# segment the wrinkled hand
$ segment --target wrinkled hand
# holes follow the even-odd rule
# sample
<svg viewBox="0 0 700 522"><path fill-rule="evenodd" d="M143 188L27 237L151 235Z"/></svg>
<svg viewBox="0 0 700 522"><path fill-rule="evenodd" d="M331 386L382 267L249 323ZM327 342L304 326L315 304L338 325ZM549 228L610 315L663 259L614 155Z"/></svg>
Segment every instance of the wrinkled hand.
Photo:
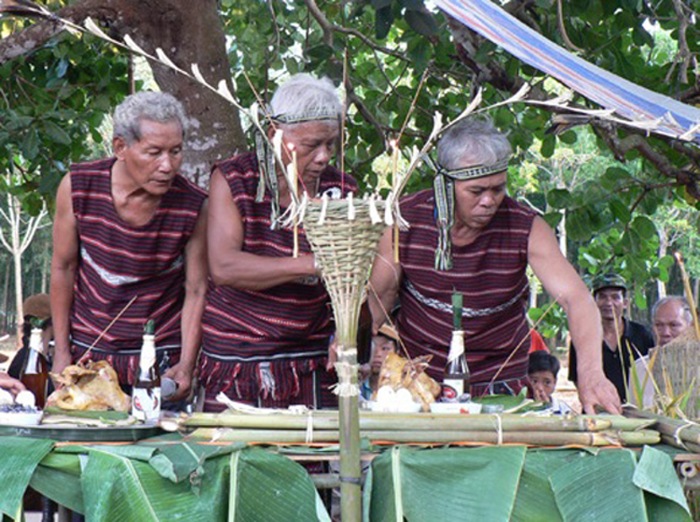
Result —
<svg viewBox="0 0 700 522"><path fill-rule="evenodd" d="M55 350L52 364L51 373L60 374L68 366L72 364L72 357L69 349L65 350ZM63 387L52 378L55 388L58 389Z"/></svg>
<svg viewBox="0 0 700 522"><path fill-rule="evenodd" d="M329 346L328 353L328 358L326 366L326 371L335 371L335 363L338 361L337 343L335 336L334 336Z"/></svg>
<svg viewBox="0 0 700 522"><path fill-rule="evenodd" d="M596 407L597 405L609 413L614 414L621 414L622 410L619 396L616 387L601 372L592 376L580 375L578 381L578 389L579 397L584 413L591 414L597 414Z"/></svg>
<svg viewBox="0 0 700 522"><path fill-rule="evenodd" d="M14 395L16 395L21 391L25 390L24 384L20 381L11 377L5 372L0 372L0 388L5 389Z"/></svg>
<svg viewBox="0 0 700 522"><path fill-rule="evenodd" d="M178 363L167 370L163 376L168 377L177 382L178 388L175 394L166 400L174 402L185 399L189 396L192 385L193 374L192 370L181 363Z"/></svg>

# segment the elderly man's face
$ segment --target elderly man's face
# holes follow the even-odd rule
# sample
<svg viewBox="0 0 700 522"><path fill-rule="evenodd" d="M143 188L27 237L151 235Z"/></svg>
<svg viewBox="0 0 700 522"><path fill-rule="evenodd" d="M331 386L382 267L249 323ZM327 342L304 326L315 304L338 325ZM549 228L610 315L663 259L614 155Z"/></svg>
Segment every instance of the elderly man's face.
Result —
<svg viewBox="0 0 700 522"><path fill-rule="evenodd" d="M659 346L665 345L677 337L687 329L690 325L687 316L687 312L684 311L683 306L680 302L671 300L659 306L653 319L653 329Z"/></svg>
<svg viewBox="0 0 700 522"><path fill-rule="evenodd" d="M324 121L312 121L298 124L281 126L283 133L283 138L289 153L293 149L296 153L297 170L300 177L306 185L318 179L327 166L334 155L340 132L338 124L334 122ZM285 161L288 165L291 160L291 154L285 154ZM306 188L310 193L315 187L307 186Z"/></svg>
<svg viewBox="0 0 700 522"><path fill-rule="evenodd" d="M628 303L623 290L619 288L603 288L605 289L598 290L595 295L595 302L598 307L603 320L614 320L622 317Z"/></svg>
<svg viewBox="0 0 700 522"><path fill-rule="evenodd" d="M455 219L471 229L481 229L486 227L493 218L497 210L501 204L506 194L507 173L504 172L480 178L455 182Z"/></svg>
<svg viewBox="0 0 700 522"><path fill-rule="evenodd" d="M178 121L162 123L144 119L140 123L141 139L130 144L120 137L114 139L113 147L116 157L126 165L126 172L137 186L144 189L147 193L160 196L168 192L175 174L179 171L182 161L183 131Z"/></svg>

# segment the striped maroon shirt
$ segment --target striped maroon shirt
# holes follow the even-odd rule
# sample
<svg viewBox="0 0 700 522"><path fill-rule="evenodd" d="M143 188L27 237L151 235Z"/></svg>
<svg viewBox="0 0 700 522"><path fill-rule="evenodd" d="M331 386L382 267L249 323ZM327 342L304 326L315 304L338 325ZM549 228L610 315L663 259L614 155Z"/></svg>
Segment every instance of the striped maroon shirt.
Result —
<svg viewBox="0 0 700 522"><path fill-rule="evenodd" d="M474 242L465 246L452 245L453 267L450 271L435 271L434 265L438 239L433 191L425 190L404 198L401 204L402 215L410 223L410 229L400 234L400 259L403 275L400 291L401 306L397 320L400 335L411 355L433 354L429 373L435 378L442 379L453 328L451 296L455 289L463 294L465 313L463 320L466 353L473 387L488 384L515 349L519 348L495 379L499 381L526 378L529 346L528 327L525 314L528 295L528 280L526 276L528 241L535 213L506 196L492 220ZM504 309L485 314L486 310L501 306L512 303ZM437 309L420 301L417 294L427 298ZM484 315L479 317L469 317L469 309Z"/></svg>
<svg viewBox="0 0 700 522"><path fill-rule="evenodd" d="M181 345L180 319L185 293L185 248L194 230L206 193L180 175L176 175L170 189L162 198L159 206L151 220L143 226L131 226L116 213L111 188L111 168L117 159L112 158L71 166L72 201L79 239L79 259L74 288L74 298L71 313L71 337L78 356L91 345L134 296L139 296L103 336L91 352L94 359L108 358L116 368L122 383L131 382L133 378L129 371L137 364L145 321L154 319L156 327L156 344L160 352L171 352L177 358ZM115 358L115 353L129 358Z"/></svg>
<svg viewBox="0 0 700 522"><path fill-rule="evenodd" d="M245 290L226 285L217 286L210 279L208 297L203 318L203 351L200 363L200 376L209 396L223 390L238 399L259 394L259 363L270 363L278 399L292 397L298 390L298 377L313 371L326 359L329 339L334 330L329 296L320 280L313 278L312 283L292 282L261 290ZM271 196L267 190L263 202L255 202L259 178L256 156L250 152L224 161L217 165L227 181L243 222L244 232L243 251L262 256L277 257L289 257L293 255L293 231L289 228L271 229ZM321 174L319 193L342 186L344 194L357 189L355 180L330 166ZM303 230L299 228L299 251L302 255L311 252Z"/></svg>

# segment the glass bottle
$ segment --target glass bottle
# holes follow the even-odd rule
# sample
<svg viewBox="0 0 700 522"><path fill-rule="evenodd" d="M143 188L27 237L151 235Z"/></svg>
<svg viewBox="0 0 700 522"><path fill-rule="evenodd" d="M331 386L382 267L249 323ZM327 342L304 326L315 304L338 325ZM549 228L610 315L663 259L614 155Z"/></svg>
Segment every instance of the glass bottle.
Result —
<svg viewBox="0 0 700 522"><path fill-rule="evenodd" d="M20 379L27 389L34 394L36 406L43 409L46 399L47 393L49 365L44 352L44 346L42 336L43 331L37 322L32 322L27 356L24 362L20 375Z"/></svg>
<svg viewBox="0 0 700 522"><path fill-rule="evenodd" d="M462 294L455 292L452 296L453 318L453 331L444 375L442 392L443 400L450 401L455 401L460 399L465 393L469 394L470 373L466 359L464 339L464 332L462 329L462 318L463 298Z"/></svg>
<svg viewBox="0 0 700 522"><path fill-rule="evenodd" d="M141 351L137 376L132 391L132 416L143 422L154 422L159 419L161 408L161 385L160 376L156 361L154 326L154 320L149 320L145 326Z"/></svg>

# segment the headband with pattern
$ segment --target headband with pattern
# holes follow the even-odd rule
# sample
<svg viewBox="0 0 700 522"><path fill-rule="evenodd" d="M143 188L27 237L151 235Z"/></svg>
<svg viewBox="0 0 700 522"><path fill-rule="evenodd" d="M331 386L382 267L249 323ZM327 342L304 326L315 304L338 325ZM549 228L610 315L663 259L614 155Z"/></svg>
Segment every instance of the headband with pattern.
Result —
<svg viewBox="0 0 700 522"><path fill-rule="evenodd" d="M442 271L451 270L452 264L450 230L454 223L454 209L455 205L454 182L480 178L506 171L510 157L507 157L492 165L480 165L450 170L444 168L431 160L429 162L435 170L434 189L438 231L438 247L435 254L435 269Z"/></svg>
<svg viewBox="0 0 700 522"><path fill-rule="evenodd" d="M266 186L272 194L271 211L271 226L273 230L278 228L280 213L279 192L274 153L271 145L266 138L257 131L255 138L255 146L260 176L255 202L263 202ZM277 115L269 116L270 120L282 124L296 124L314 121L335 121L340 122L340 116L336 109L319 108L297 113L285 113ZM268 115L271 112L268 107Z"/></svg>

